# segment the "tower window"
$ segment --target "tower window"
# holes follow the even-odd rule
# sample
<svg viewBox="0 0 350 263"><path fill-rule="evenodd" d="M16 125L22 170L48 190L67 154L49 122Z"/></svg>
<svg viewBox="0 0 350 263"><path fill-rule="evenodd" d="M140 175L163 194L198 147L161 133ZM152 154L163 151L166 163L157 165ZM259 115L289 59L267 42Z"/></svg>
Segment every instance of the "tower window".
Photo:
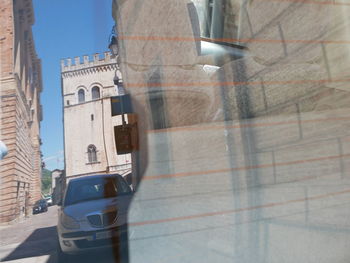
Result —
<svg viewBox="0 0 350 263"><path fill-rule="evenodd" d="M99 87L95 86L92 88L92 97L93 101L95 99L99 99L100 97L100 91Z"/></svg>
<svg viewBox="0 0 350 263"><path fill-rule="evenodd" d="M82 89L81 88L78 92L78 103L82 103L85 102L85 91Z"/></svg>
<svg viewBox="0 0 350 263"><path fill-rule="evenodd" d="M88 162L91 163L97 162L97 155L96 146L94 145L89 145L87 149L88 157Z"/></svg>

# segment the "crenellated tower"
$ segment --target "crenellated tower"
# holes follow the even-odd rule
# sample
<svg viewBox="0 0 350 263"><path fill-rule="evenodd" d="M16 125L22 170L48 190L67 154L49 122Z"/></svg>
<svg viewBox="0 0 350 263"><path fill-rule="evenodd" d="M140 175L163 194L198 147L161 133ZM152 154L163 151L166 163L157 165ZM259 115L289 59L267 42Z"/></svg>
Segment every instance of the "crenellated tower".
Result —
<svg viewBox="0 0 350 263"><path fill-rule="evenodd" d="M69 58L61 60L61 71L64 123L65 166L67 179L79 176L100 173L118 172L120 173L127 172L130 167L130 155L117 155L114 139L113 127L121 124L121 116L112 116L111 107L111 101L112 97L117 96L118 92L113 81L116 76L121 80L121 76L116 58L112 56L108 51L102 54L95 54L91 56L86 55L82 57Z"/></svg>

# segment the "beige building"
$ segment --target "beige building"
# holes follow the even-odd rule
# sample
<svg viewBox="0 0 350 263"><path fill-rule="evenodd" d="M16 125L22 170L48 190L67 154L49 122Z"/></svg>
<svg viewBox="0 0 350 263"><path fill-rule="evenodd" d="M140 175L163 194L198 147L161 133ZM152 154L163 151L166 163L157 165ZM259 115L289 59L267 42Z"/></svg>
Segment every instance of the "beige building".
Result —
<svg viewBox="0 0 350 263"><path fill-rule="evenodd" d="M31 213L31 204L41 198L41 181L40 122L42 118L42 108L40 102L40 94L42 90L41 63L37 56L31 28L34 22L34 14L31 0L14 1L10 0L1 0L0 37L0 138L7 146L9 151L7 156L0 163L0 223L9 222Z"/></svg>
<svg viewBox="0 0 350 263"><path fill-rule="evenodd" d="M52 191L52 198L53 204L57 204L61 199L63 195L64 185L65 178L64 175L64 170L63 170L56 169L51 172Z"/></svg>
<svg viewBox="0 0 350 263"><path fill-rule="evenodd" d="M51 172L51 183L52 181L51 186L53 192L54 190L54 188L59 184L58 182L63 172L63 170L56 169Z"/></svg>
<svg viewBox="0 0 350 263"><path fill-rule="evenodd" d="M344 1L253 0L249 1L231 0L148 0L114 0L113 12L120 41L120 64L126 91L131 94L139 121L140 151L134 153L134 174L141 181L129 212L130 241L129 246L130 262L312 262L341 262L350 257L345 245L349 240L350 152L349 113L350 99L349 86L350 48L350 5ZM221 47L208 52L211 43L217 44ZM239 50L245 54L230 56Z"/></svg>
<svg viewBox="0 0 350 263"><path fill-rule="evenodd" d="M121 76L116 59L111 57L110 53L107 52L103 54L96 54L91 58L85 55L83 58L77 57L73 60L69 59L62 60L61 72L63 101L64 109L64 136L65 158L65 170L67 179L79 176L100 173L114 173L112 172L125 173L130 171L131 165L130 154L125 154L117 155L114 134L114 126L121 125L122 121L121 116L112 116L111 101L113 96L117 96L118 93L113 81L116 75L121 81Z"/></svg>

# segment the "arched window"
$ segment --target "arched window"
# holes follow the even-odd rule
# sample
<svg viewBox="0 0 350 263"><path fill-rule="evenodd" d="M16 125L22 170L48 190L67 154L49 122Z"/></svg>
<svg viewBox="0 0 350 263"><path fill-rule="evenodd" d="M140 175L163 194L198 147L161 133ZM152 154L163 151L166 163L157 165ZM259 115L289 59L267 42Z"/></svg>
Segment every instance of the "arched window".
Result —
<svg viewBox="0 0 350 263"><path fill-rule="evenodd" d="M82 89L81 88L78 92L78 103L82 103L85 102L85 91Z"/></svg>
<svg viewBox="0 0 350 263"><path fill-rule="evenodd" d="M97 162L97 155L96 146L92 145L89 145L87 149L88 157L88 162L90 163Z"/></svg>
<svg viewBox="0 0 350 263"><path fill-rule="evenodd" d="M99 99L100 97L100 91L99 87L95 86L92 88L92 97L93 101L95 99Z"/></svg>

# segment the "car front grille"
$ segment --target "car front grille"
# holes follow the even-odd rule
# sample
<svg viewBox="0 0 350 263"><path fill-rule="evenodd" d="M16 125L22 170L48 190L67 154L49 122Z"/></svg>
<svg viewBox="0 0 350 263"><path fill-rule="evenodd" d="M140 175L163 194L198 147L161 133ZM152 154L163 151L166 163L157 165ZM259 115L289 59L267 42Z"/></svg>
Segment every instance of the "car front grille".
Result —
<svg viewBox="0 0 350 263"><path fill-rule="evenodd" d="M109 231L113 231L113 237L104 239L97 240L93 240L83 239L74 240L75 245L80 249L92 248L97 247L112 246L124 244L127 244L128 240L127 228L126 224L121 226L115 227L114 228L110 228ZM92 236L94 237L97 233L106 231L104 230L100 230L96 231L78 232L66 234L66 238L78 237L80 238L84 236Z"/></svg>
<svg viewBox="0 0 350 263"><path fill-rule="evenodd" d="M103 226L101 218L102 217L98 214L94 215L91 215L87 217L89 222L92 226L98 227L102 227Z"/></svg>
<svg viewBox="0 0 350 263"><path fill-rule="evenodd" d="M87 218L91 226L96 227L104 227L109 226L116 222L118 213L116 212L118 211L112 211L108 212L99 214L95 214L87 216Z"/></svg>

